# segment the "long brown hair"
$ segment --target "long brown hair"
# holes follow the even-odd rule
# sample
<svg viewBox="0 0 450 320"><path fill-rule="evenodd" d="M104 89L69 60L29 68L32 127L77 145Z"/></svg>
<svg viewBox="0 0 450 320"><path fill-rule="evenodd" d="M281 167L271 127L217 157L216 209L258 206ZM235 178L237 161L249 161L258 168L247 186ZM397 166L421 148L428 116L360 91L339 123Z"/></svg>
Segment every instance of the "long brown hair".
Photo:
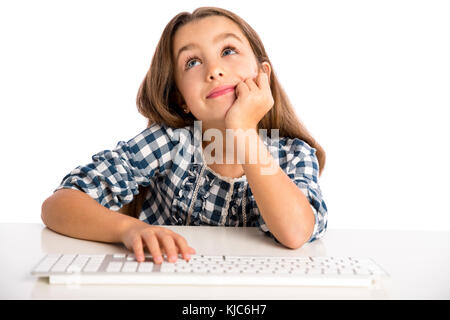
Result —
<svg viewBox="0 0 450 320"><path fill-rule="evenodd" d="M325 167L325 151L311 135L297 116L285 92L279 82L260 38L250 25L237 15L224 9L215 7L201 7L194 10L192 14L188 12L182 12L176 15L166 26L157 45L150 67L139 89L136 101L139 112L148 119L148 127L154 123L163 124L176 128L181 128L193 124L195 119L192 113L186 114L181 107L183 100L176 86L174 73L175 65L173 57L173 39L176 32L179 28L191 22L210 16L223 16L237 24L248 40L258 63L268 62L271 66L270 83L271 91L274 101L274 105L258 124L258 129L266 129L269 137L272 129L279 129L279 137L298 138L306 142L315 149L319 164L319 176Z"/></svg>

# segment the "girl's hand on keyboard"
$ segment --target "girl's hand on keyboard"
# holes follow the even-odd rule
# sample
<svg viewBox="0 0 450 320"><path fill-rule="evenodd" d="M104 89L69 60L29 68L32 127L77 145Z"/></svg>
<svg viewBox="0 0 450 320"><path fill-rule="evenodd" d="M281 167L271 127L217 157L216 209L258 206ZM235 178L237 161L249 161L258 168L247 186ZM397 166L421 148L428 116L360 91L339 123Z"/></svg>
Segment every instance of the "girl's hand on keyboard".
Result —
<svg viewBox="0 0 450 320"><path fill-rule="evenodd" d="M195 254L195 249L189 247L184 237L164 227L149 225L145 223L139 223L130 226L126 229L122 237L122 241L129 250L133 251L138 262L144 261L144 247L146 246L153 258L153 261L158 264L163 262L162 253L166 254L169 262L176 262L179 253L181 253L185 260L189 260L191 254Z"/></svg>

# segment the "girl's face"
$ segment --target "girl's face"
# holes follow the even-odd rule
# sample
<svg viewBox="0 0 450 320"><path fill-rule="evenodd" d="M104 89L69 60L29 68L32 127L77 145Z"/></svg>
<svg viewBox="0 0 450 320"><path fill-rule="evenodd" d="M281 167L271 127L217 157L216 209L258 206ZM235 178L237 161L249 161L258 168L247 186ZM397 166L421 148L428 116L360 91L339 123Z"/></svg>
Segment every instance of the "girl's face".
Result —
<svg viewBox="0 0 450 320"><path fill-rule="evenodd" d="M230 85L234 87L240 82L250 78L255 79L258 73L258 64L248 41L236 23L225 17L219 16L211 16L187 24L178 29L173 38L175 73L175 82L184 100L187 109L194 115L197 120L202 120L202 128L223 128L225 115L236 99L235 90L223 95L212 98L208 98L209 93L218 86ZM265 63L270 73L269 64Z"/></svg>

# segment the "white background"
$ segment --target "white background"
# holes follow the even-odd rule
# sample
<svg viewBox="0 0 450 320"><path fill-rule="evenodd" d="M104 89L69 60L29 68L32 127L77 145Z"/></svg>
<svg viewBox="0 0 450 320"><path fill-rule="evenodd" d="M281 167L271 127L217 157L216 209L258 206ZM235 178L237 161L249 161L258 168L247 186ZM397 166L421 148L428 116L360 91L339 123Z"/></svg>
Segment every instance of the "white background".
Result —
<svg viewBox="0 0 450 320"><path fill-rule="evenodd" d="M138 113L135 103L137 90L149 67L153 53L162 31L171 18L183 11L191 11L200 6L218 6L232 11L244 18L260 35L276 73L303 122L327 152L326 166L320 182L329 213L329 228L450 230L449 187L450 171L449 130L450 85L450 3L444 1L218 1L4 1L0 2L0 131L2 139L0 163L2 169L0 222L40 222L40 208L43 201L57 187L64 175L77 166L89 162L92 155L102 150L114 148L119 140L127 141L145 128L146 120Z"/></svg>

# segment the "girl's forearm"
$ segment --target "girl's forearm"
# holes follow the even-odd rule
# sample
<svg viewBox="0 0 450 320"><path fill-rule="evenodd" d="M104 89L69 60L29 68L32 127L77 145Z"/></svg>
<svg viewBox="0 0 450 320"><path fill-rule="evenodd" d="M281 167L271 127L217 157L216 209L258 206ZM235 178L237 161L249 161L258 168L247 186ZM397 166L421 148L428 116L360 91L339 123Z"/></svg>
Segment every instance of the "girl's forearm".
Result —
<svg viewBox="0 0 450 320"><path fill-rule="evenodd" d="M249 152L251 149L247 143L238 143L238 148L241 148L241 154L245 154L245 159L241 159L244 170L259 210L266 224L270 231L280 242L286 246L294 249L303 245L309 238L313 231L315 220L313 211L309 202L304 194L284 172L275 161L255 130L250 130L245 135L249 138L248 143L258 147L257 148L258 157L252 157L255 153ZM240 141L245 141L242 136Z"/></svg>
<svg viewBox="0 0 450 320"><path fill-rule="evenodd" d="M135 223L143 223L138 220L129 216L107 209L101 205L84 192L78 190L68 189L62 189L57 191L42 203L42 209L41 218L47 227L57 232L71 237L88 240L114 243L122 241L122 235L126 228Z"/></svg>

